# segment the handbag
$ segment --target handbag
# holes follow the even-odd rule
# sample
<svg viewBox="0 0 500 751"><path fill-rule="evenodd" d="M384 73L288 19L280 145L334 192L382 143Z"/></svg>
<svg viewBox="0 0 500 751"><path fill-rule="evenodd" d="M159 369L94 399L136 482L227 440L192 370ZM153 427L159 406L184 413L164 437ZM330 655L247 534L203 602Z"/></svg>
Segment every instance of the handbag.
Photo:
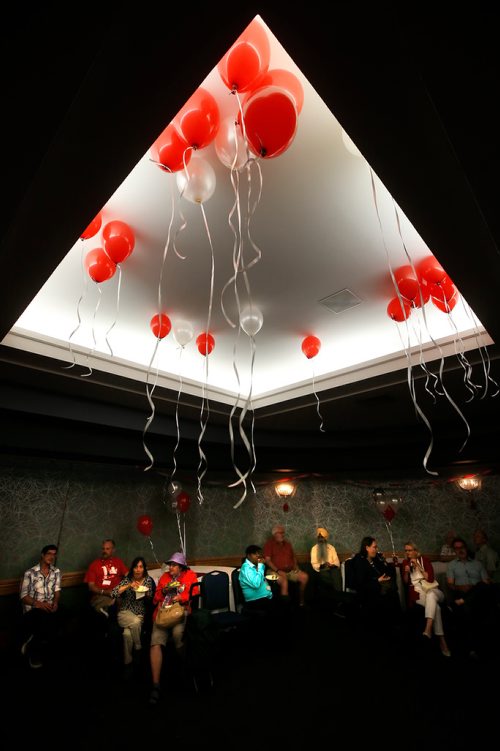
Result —
<svg viewBox="0 0 500 751"><path fill-rule="evenodd" d="M425 593L431 590L439 587L439 584L437 580L430 582L426 580L422 579L421 582L421 586L424 592Z"/></svg>
<svg viewBox="0 0 500 751"><path fill-rule="evenodd" d="M184 609L179 602L176 602L171 605L163 606L158 609L155 621L156 625L162 628L170 628L182 622L184 618Z"/></svg>

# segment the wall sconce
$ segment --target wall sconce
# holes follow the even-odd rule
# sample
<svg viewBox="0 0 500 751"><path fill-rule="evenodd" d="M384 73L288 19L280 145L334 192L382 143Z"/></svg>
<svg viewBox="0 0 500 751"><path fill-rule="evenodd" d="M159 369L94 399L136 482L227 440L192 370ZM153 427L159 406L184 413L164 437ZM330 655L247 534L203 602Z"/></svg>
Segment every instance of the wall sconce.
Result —
<svg viewBox="0 0 500 751"><path fill-rule="evenodd" d="M293 483L289 482L281 482L275 485L275 491L278 496L282 499L286 500L291 498L295 492L296 487Z"/></svg>
<svg viewBox="0 0 500 751"><path fill-rule="evenodd" d="M473 475L468 475L463 477L456 480L457 485L463 490L468 491L479 490L481 487L481 478Z"/></svg>

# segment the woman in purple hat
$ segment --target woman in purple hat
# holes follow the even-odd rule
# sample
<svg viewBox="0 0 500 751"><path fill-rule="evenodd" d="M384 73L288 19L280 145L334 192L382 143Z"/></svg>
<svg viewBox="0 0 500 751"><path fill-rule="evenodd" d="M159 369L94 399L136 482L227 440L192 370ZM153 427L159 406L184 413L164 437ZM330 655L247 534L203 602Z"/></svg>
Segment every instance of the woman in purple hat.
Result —
<svg viewBox="0 0 500 751"><path fill-rule="evenodd" d="M166 646L168 639L172 637L178 654L183 657L183 637L185 625L185 618L189 609L189 600L191 596L198 593L195 587L191 593L191 586L197 583L196 574L188 568L185 556L180 552L175 552L167 562L169 570L162 575L159 580L153 602L156 606L153 615L153 628L151 638L150 658L153 686L150 697L150 703L156 704L160 697L160 678L163 658L162 647ZM167 628L157 626L155 622L159 607L165 604L169 605L178 602L185 608L185 616L183 620L171 627Z"/></svg>

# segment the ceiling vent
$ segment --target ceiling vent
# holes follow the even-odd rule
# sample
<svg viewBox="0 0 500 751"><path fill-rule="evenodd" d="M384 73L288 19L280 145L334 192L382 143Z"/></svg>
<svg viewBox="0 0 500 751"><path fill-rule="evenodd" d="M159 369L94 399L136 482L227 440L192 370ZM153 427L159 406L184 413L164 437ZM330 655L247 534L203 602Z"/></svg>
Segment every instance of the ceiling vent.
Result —
<svg viewBox="0 0 500 751"><path fill-rule="evenodd" d="M340 313L360 304L363 301L348 289L343 289L320 300L319 303L335 313Z"/></svg>

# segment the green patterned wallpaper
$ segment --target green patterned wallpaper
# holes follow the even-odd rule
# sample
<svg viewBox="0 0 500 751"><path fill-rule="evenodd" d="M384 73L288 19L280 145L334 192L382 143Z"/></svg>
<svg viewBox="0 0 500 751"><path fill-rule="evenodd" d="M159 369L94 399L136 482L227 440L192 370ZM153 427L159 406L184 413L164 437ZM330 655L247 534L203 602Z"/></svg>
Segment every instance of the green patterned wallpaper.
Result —
<svg viewBox="0 0 500 751"><path fill-rule="evenodd" d="M0 460L0 535L3 553L0 563L0 578L16 578L38 559L41 546L60 539L59 567L66 572L84 569L100 552L100 542L105 537L115 537L118 554L128 563L137 555L143 554L148 560L164 559L180 546L176 515L162 501L165 478L135 468L79 462L49 461L6 456ZM289 502L289 512L285 513L272 485L258 485L256 496L250 495L239 509L232 509L239 496L238 490L207 485L204 489L204 503L199 506L193 488L185 487L191 496L191 505L185 516L188 557L240 556L249 543L263 544L275 522L282 522L297 552L306 552L314 542L315 527L319 524L330 529L331 540L339 552L357 552L362 535L376 535L383 550L390 550L390 539L383 517L373 502L372 489L385 483L353 480L340 482L309 479L299 481L295 495ZM476 526L485 527L495 548L500 549L500 477L490 475L483 478L483 487L473 497L478 503L470 504L471 497L450 482L425 479L386 484L386 494L391 490L404 500L391 526L395 547L400 550L407 539L414 539L424 551L438 552L448 529L454 529L469 541ZM153 520L152 543L135 528L140 514L149 514Z"/></svg>

